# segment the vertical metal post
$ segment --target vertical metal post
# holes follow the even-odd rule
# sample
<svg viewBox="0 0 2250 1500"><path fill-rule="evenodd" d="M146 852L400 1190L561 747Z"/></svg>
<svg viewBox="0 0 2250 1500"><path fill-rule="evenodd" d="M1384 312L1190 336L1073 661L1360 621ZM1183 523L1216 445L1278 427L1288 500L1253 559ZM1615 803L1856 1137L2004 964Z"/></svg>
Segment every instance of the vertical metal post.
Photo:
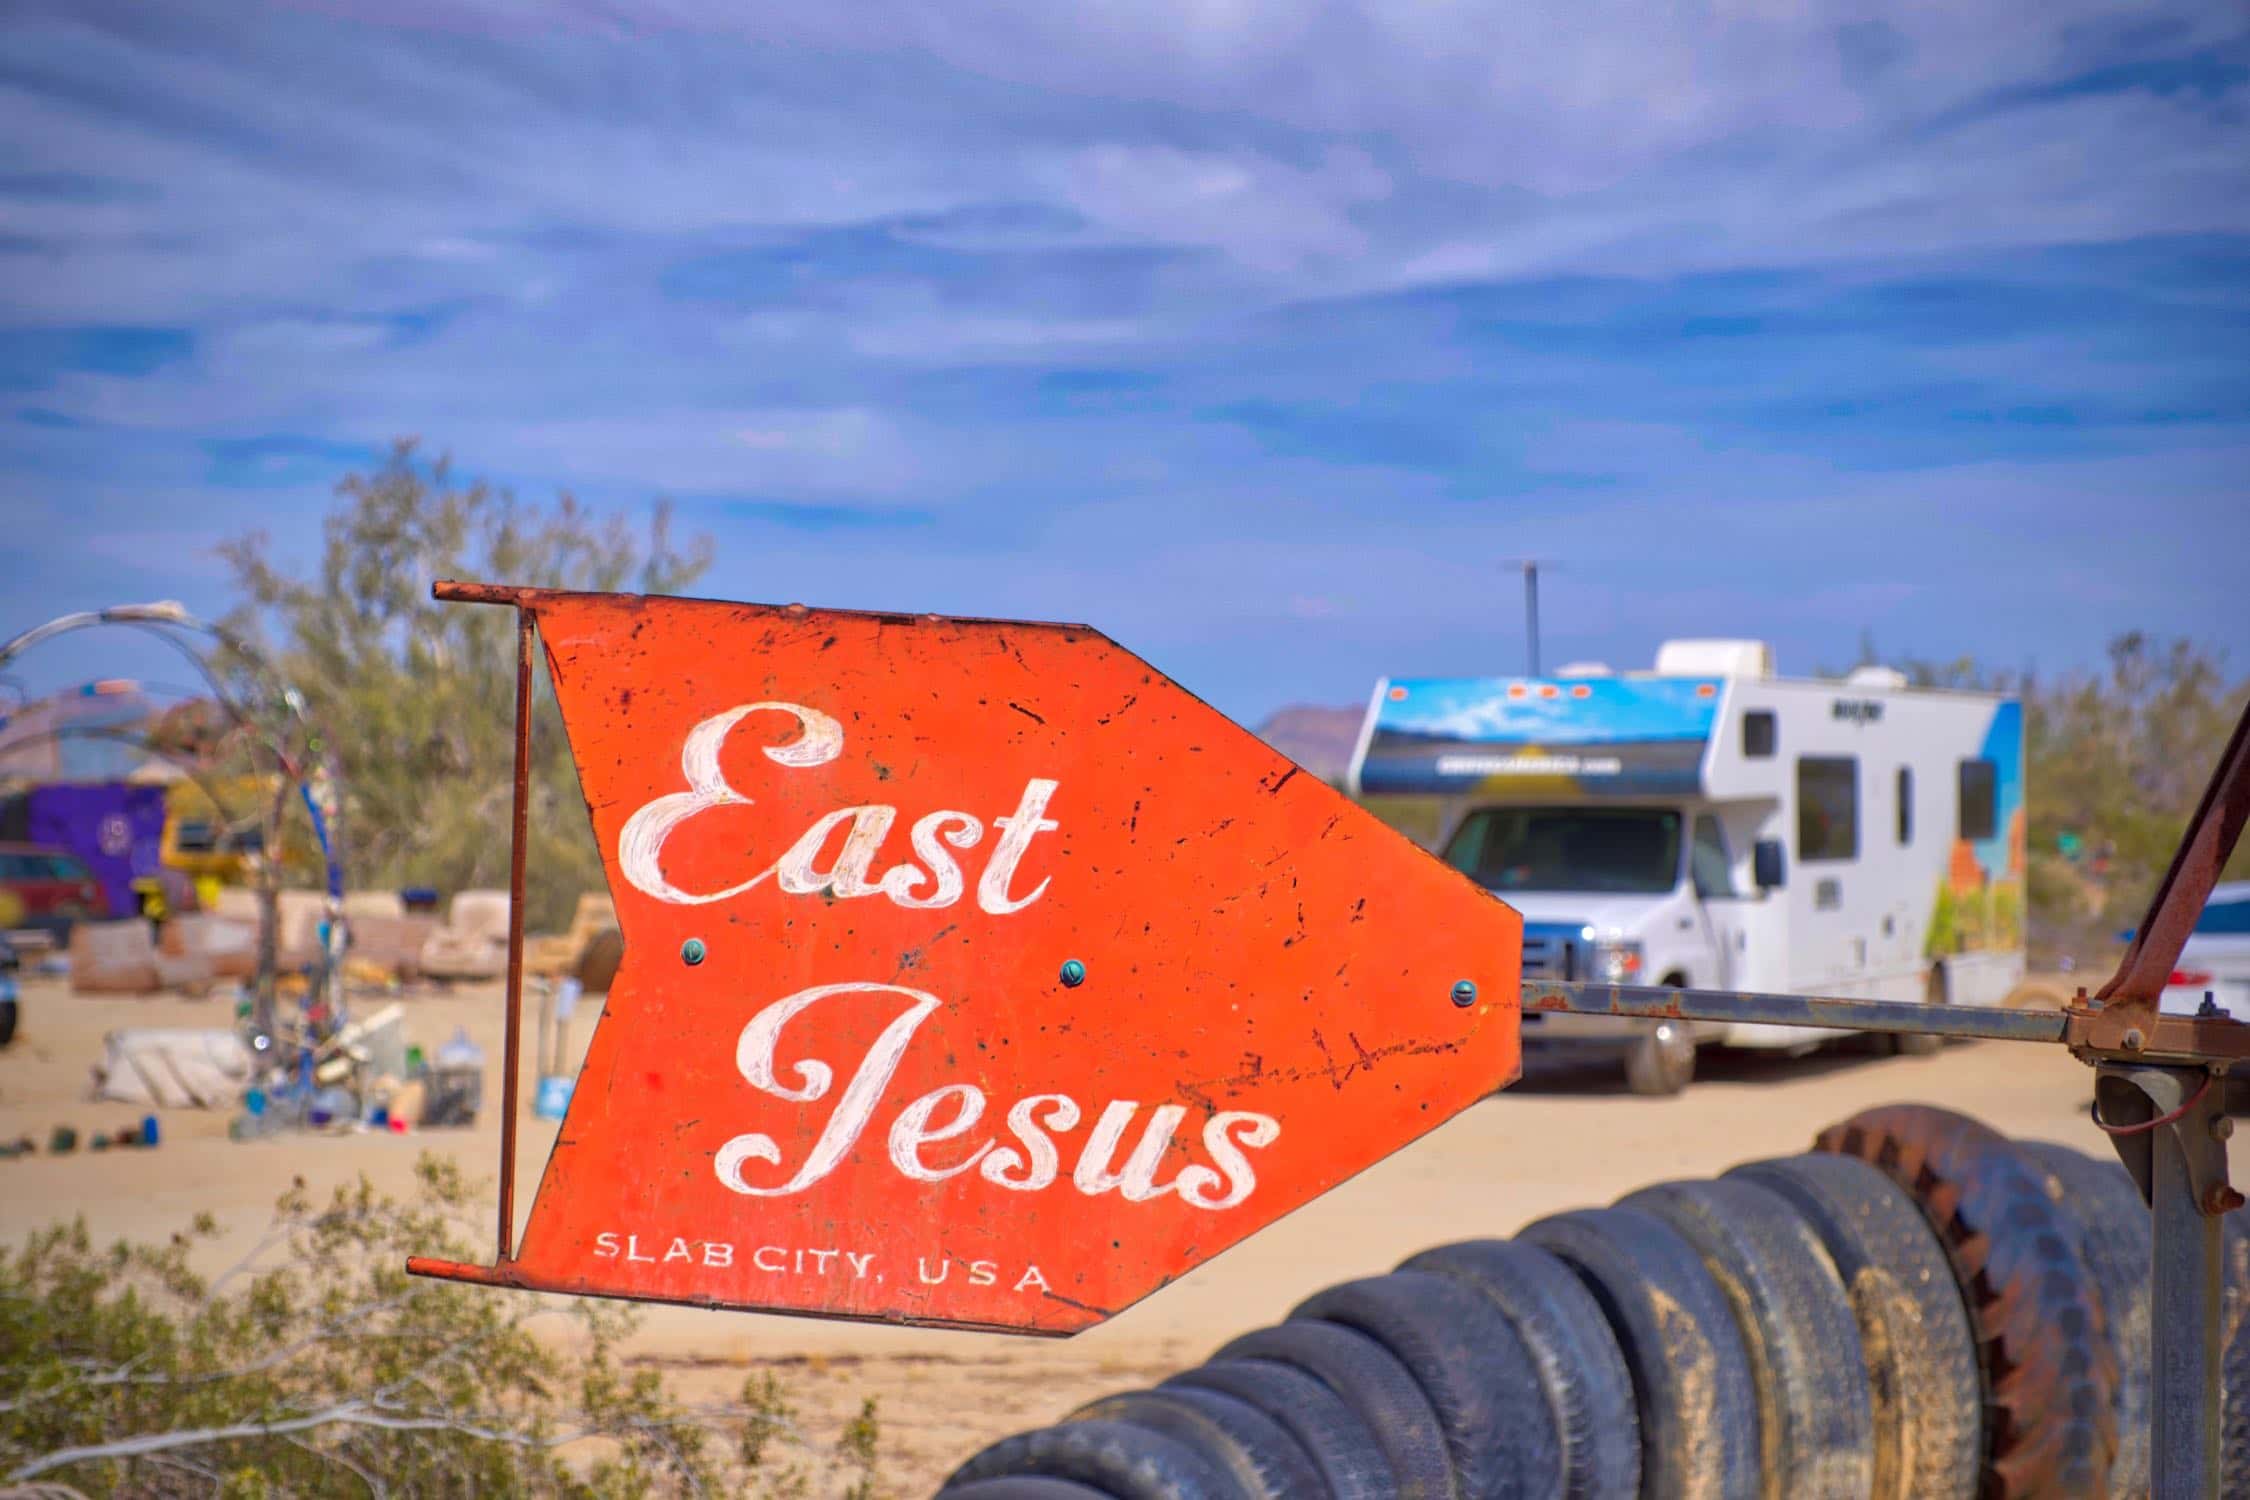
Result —
<svg viewBox="0 0 2250 1500"><path fill-rule="evenodd" d="M2240 1200L2227 1182L2226 1139L2231 1130L2218 1080L2204 1068L2104 1063L2097 1067L2096 1093L2101 1120L2126 1167L2150 1202L2153 1234L2150 1295L2152 1335L2151 1500L2216 1500L2219 1494L2221 1215Z"/></svg>
<svg viewBox="0 0 2250 1500"><path fill-rule="evenodd" d="M498 1265L512 1260L516 1145L518 1120L525 897L534 615L519 606L517 612L517 669L514 718L513 798L509 886L510 902L507 956L502 1090L501 1167L498 1195Z"/></svg>
<svg viewBox="0 0 2250 1500"><path fill-rule="evenodd" d="M2221 1380L2218 1312L2221 1287L2221 1223L2199 1200L2194 1160L2199 1142L2211 1142L2214 1123L2223 1116L2222 1090L2208 1086L2178 1120L2153 1131L2150 1184L2154 1233L2151 1306L2154 1372L2152 1454L2153 1500L2217 1500Z"/></svg>
<svg viewBox="0 0 2250 1500"><path fill-rule="evenodd" d="M1526 560L1523 565L1527 615L1528 675L1535 678L1541 675L1541 659L1539 631L1538 584L1538 564L1536 560Z"/></svg>

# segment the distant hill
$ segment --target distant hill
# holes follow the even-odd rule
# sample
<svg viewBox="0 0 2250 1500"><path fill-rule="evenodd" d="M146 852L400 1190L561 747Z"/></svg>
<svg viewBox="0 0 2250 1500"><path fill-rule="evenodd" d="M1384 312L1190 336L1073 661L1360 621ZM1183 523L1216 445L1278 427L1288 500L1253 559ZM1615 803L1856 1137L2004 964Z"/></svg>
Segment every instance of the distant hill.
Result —
<svg viewBox="0 0 2250 1500"><path fill-rule="evenodd" d="M1334 784L1340 784L1351 759L1364 712L1362 708L1298 704L1283 707L1267 717L1254 731L1265 741L1315 775Z"/></svg>

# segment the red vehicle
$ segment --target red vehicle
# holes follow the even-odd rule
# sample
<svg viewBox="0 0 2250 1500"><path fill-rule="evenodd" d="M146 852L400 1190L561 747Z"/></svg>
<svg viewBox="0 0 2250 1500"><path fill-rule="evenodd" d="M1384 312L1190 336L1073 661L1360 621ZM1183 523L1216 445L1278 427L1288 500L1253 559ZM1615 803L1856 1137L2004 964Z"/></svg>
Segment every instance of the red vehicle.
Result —
<svg viewBox="0 0 2250 1500"><path fill-rule="evenodd" d="M32 843L0 843L0 910L10 919L0 925L43 929L52 933L58 942L66 940L75 921L102 914L106 910L103 890L81 861L67 853Z"/></svg>

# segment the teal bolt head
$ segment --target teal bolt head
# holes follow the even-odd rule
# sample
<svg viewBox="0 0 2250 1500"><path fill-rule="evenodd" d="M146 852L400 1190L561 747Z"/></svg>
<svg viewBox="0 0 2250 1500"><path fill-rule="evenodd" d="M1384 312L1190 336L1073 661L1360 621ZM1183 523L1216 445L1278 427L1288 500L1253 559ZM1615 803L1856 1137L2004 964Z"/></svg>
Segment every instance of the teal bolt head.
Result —
<svg viewBox="0 0 2250 1500"><path fill-rule="evenodd" d="M1082 984L1086 977L1086 966L1079 960L1073 958L1065 961L1061 967L1060 978L1063 986L1074 988Z"/></svg>
<svg viewBox="0 0 2250 1500"><path fill-rule="evenodd" d="M707 956L706 944L699 938L690 937L681 946L681 958L685 964L692 967L702 964Z"/></svg>
<svg viewBox="0 0 2250 1500"><path fill-rule="evenodd" d="M1454 985L1451 992L1451 999L1456 1006L1465 1008L1474 1004L1477 997L1477 987L1473 981L1464 979Z"/></svg>

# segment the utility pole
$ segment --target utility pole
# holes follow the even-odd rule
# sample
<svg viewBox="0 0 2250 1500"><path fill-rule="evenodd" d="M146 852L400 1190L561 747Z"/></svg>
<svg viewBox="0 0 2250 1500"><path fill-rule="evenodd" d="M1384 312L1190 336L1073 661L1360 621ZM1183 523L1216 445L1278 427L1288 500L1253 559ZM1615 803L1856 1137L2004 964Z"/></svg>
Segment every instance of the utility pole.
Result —
<svg viewBox="0 0 2250 1500"><path fill-rule="evenodd" d="M1536 560L1526 560L1523 564L1527 615L1528 675L1535 678L1541 675L1538 600L1538 564Z"/></svg>
<svg viewBox="0 0 2250 1500"><path fill-rule="evenodd" d="M1541 675L1541 658L1539 624L1538 577L1542 559L1526 557L1505 560L1506 564L1520 567L1524 579L1528 662L1527 675L1535 678Z"/></svg>

